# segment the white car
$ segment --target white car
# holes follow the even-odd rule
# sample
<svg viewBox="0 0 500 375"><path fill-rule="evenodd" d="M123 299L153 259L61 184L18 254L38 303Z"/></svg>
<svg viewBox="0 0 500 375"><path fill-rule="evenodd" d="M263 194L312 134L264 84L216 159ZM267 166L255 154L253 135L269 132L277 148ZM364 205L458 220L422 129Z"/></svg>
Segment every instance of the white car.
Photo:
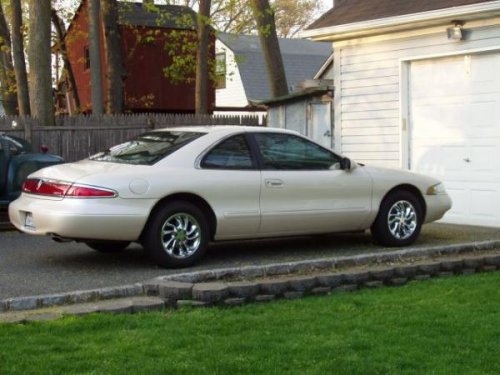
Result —
<svg viewBox="0 0 500 375"><path fill-rule="evenodd" d="M31 174L24 184L22 195L9 206L10 221L22 232L37 235L48 235L59 241L72 240L83 242L96 250L105 252L122 250L131 242L139 242L158 265L166 267L181 267L193 264L204 254L210 241L245 239L365 230L370 229L376 242L385 246L402 246L412 244L420 233L422 224L440 219L451 206L451 201L439 180L405 171L364 166L341 156L292 131L257 127L211 126L169 128L150 132L81 161L46 168Z"/></svg>

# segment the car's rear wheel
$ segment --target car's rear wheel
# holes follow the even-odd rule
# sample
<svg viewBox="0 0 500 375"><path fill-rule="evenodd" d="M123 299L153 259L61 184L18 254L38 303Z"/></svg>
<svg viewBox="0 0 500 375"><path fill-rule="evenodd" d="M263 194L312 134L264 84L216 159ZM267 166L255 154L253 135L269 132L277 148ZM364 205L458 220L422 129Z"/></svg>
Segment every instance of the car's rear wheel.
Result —
<svg viewBox="0 0 500 375"><path fill-rule="evenodd" d="M129 246L130 242L128 241L86 241L85 243L86 245L94 250L104 253L110 253L119 252L123 250L127 247Z"/></svg>
<svg viewBox="0 0 500 375"><path fill-rule="evenodd" d="M182 201L174 201L166 204L154 212L147 226L143 240L144 247L150 258L157 264L162 267L184 267L192 265L202 257L208 247L209 235L209 226L204 214L198 207L188 202Z"/></svg>
<svg viewBox="0 0 500 375"><path fill-rule="evenodd" d="M417 197L409 191L395 191L386 197L382 203L377 217L371 228L372 235L376 243L386 246L394 247L399 246L406 246L412 244L417 238L420 233L423 219L422 207Z"/></svg>

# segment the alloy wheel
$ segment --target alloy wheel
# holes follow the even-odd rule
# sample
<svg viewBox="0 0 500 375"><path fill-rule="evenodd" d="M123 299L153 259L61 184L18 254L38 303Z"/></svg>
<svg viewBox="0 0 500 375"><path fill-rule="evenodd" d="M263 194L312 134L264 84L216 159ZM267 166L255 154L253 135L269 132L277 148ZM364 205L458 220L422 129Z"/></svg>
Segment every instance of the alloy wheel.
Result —
<svg viewBox="0 0 500 375"><path fill-rule="evenodd" d="M193 216L186 213L176 213L168 218L165 222L161 230L161 239L164 250L170 256L177 259L184 259L189 257L195 253L199 249L201 241L201 232L200 225L196 219Z"/></svg>
<svg viewBox="0 0 500 375"><path fill-rule="evenodd" d="M409 202L405 200L395 202L389 210L388 215L388 225L390 233L398 240L404 240L410 237L414 233L417 228L418 224L417 220L417 213L414 206Z"/></svg>

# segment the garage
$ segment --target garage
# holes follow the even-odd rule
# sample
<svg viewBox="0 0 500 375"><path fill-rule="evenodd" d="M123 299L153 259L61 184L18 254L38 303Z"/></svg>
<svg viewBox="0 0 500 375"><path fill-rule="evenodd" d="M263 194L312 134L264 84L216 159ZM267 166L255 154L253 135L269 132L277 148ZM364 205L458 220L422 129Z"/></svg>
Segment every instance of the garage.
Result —
<svg viewBox="0 0 500 375"><path fill-rule="evenodd" d="M412 170L435 176L443 181L453 201L453 207L442 221L451 223L492 226L500 227L500 52L495 52L467 54L443 58L412 61L409 65L408 101L409 117L409 165Z"/></svg>

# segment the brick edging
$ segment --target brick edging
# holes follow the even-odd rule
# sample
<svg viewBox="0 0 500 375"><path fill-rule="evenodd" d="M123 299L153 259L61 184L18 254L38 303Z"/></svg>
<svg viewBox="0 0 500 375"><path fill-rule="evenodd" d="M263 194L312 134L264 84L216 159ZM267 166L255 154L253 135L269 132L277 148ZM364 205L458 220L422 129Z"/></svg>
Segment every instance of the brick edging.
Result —
<svg viewBox="0 0 500 375"><path fill-rule="evenodd" d="M395 263L415 258L430 258L438 256L457 256L467 253L493 249L500 246L500 241L484 241L479 243L441 246L423 249L413 248L375 253L282 263L259 266L249 266L183 273L160 277L146 282L123 286L38 296L19 297L0 300L0 313L31 310L114 299L150 295L158 295L165 299L167 304L173 306L186 304L201 305L220 303L231 305L243 303L249 301L264 301L277 298L297 298L304 294L322 294L338 290L348 290L385 285L401 285L406 280L437 276L444 276L459 272L471 273L494 270L500 267L500 255L482 257L478 254L470 260L428 262L415 271L415 265L400 265L380 270L364 271L356 273L348 272L341 273L330 271L379 264ZM263 281L253 281L219 282L232 278L246 280L271 278ZM297 273L314 274L310 276L289 276L285 284L279 276L298 274ZM327 279L336 280L334 285L327 283ZM477 262L476 268L471 266L470 262ZM339 275L344 277L340 283Z"/></svg>
<svg viewBox="0 0 500 375"><path fill-rule="evenodd" d="M452 260L426 261L419 264L404 264L380 267L376 267L369 270L362 269L340 272L328 272L269 278L257 278L247 281L235 281L231 282L221 281L190 282L173 280L173 278L166 278L144 285L145 292L151 296L158 296L166 301L167 306L176 307L185 305L200 306L206 306L219 304L228 305L238 305L250 302L268 301L281 298L293 299L308 295L317 295L349 291L365 288L374 288L384 286L401 286L412 280L424 280L436 277L446 277L461 274L469 274L493 271L500 269L500 253L495 255L466 257Z"/></svg>

